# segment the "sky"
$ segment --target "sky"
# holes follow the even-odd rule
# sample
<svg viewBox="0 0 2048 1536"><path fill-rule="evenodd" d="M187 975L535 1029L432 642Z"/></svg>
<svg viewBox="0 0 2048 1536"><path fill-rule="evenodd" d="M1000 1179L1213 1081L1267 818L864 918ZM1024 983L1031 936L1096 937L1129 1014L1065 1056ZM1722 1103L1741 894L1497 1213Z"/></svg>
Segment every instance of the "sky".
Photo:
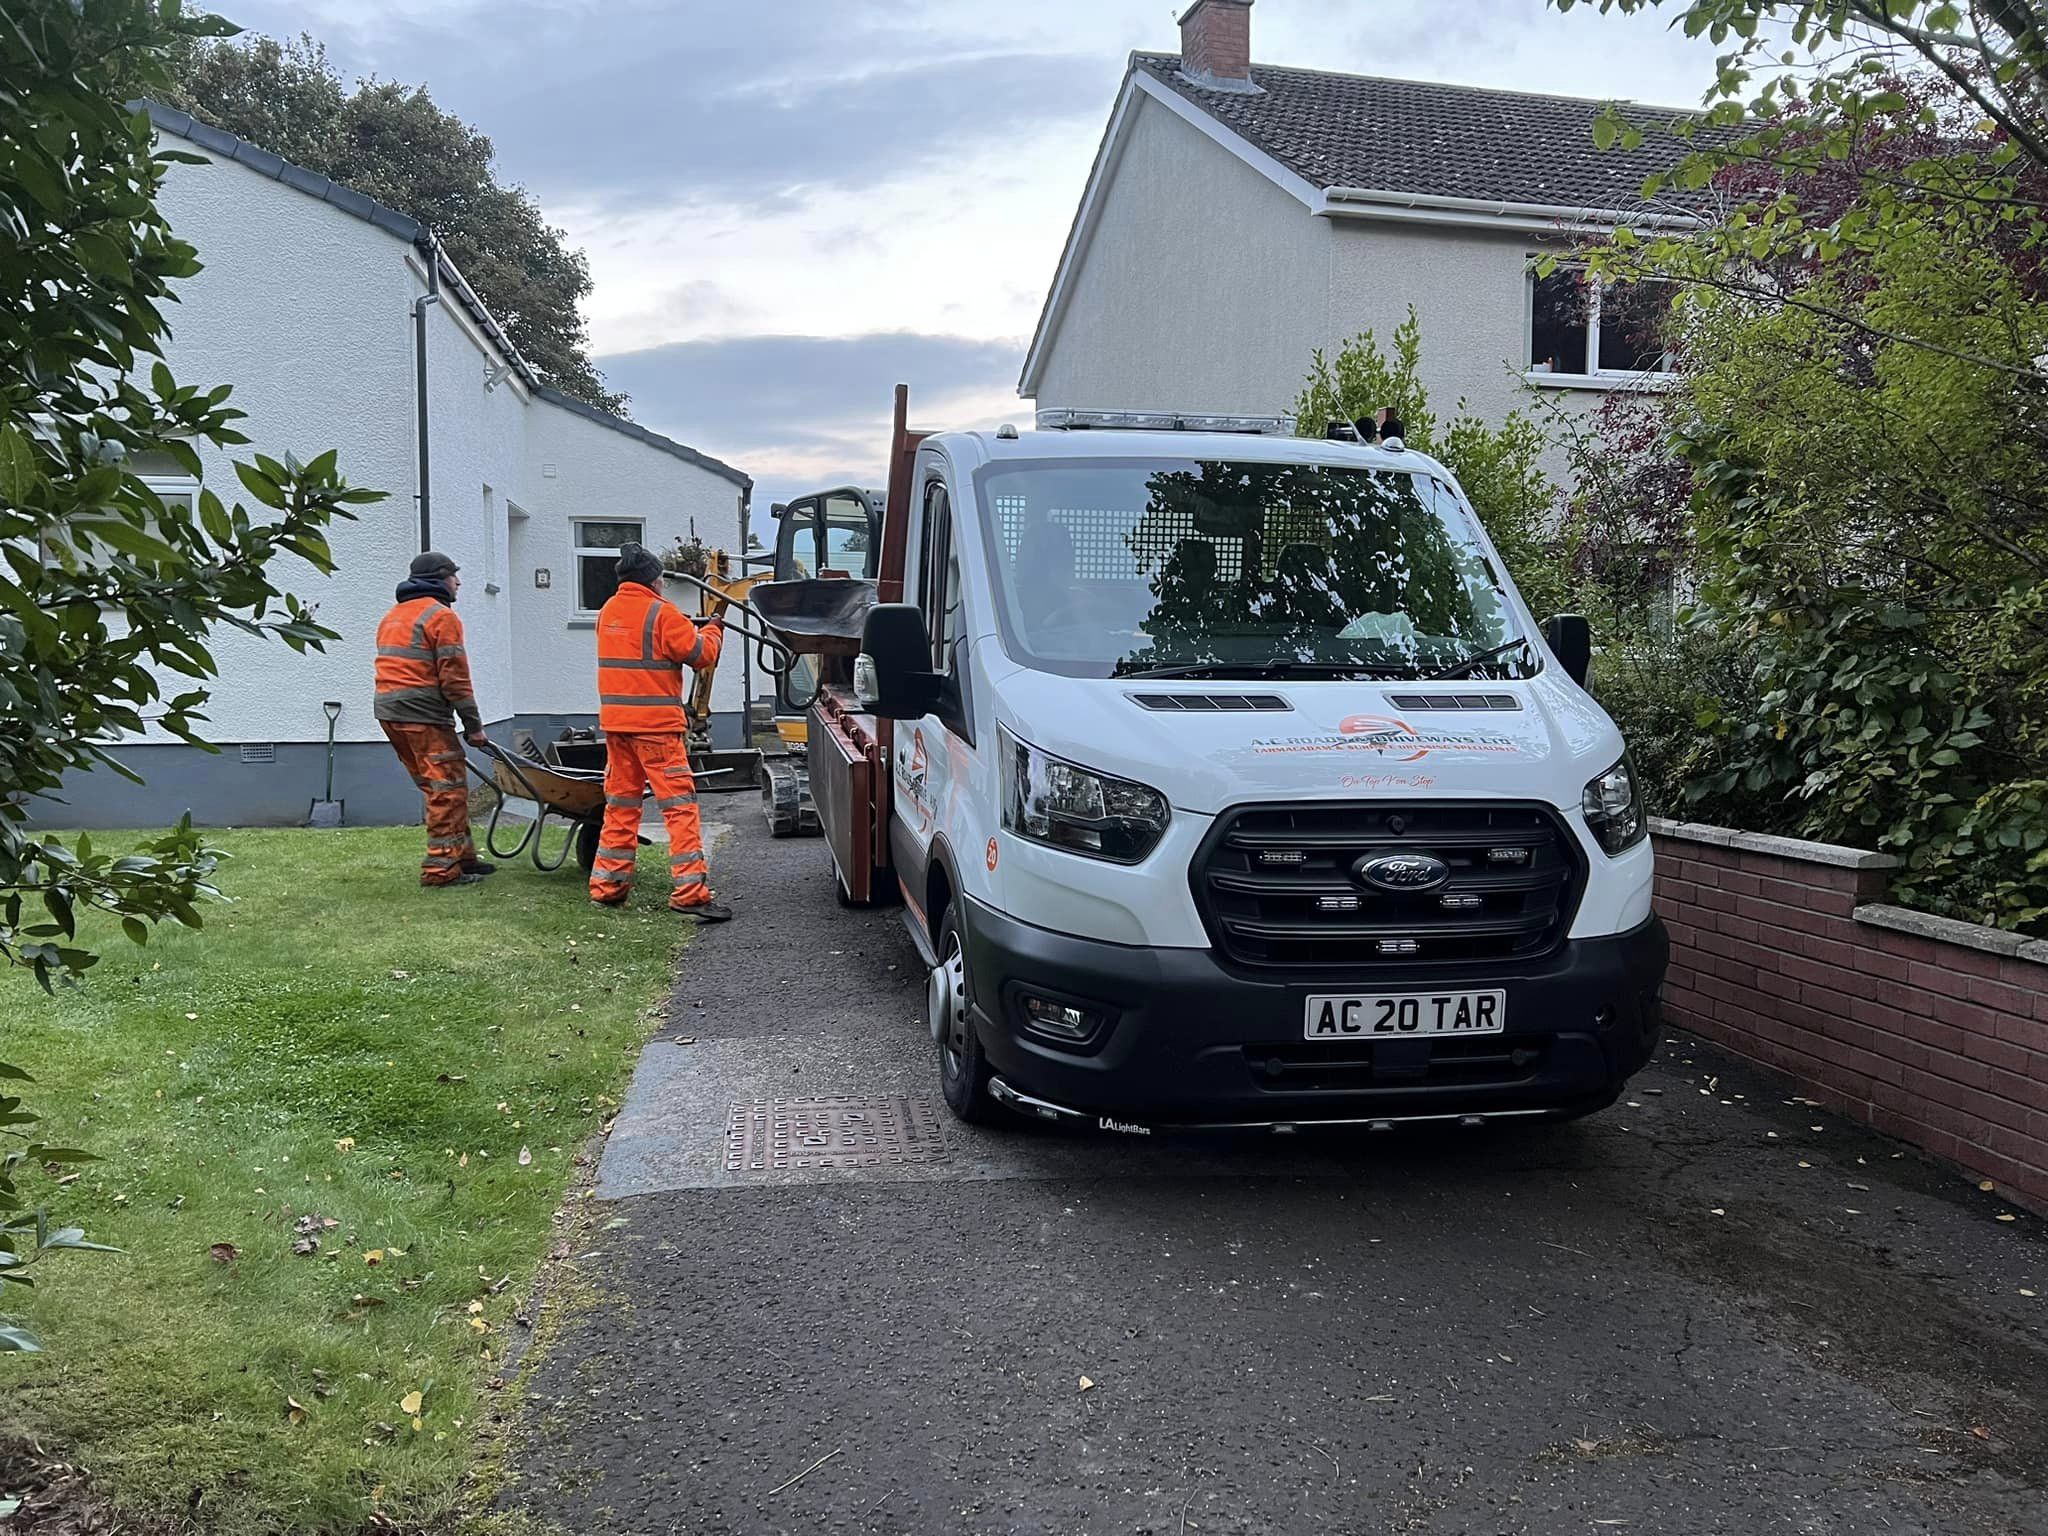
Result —
<svg viewBox="0 0 2048 1536"><path fill-rule="evenodd" d="M501 180L523 185L589 259L596 288L587 306L595 357L638 421L749 471L759 505L832 484L880 482L892 386L910 383L916 424L959 428L1029 420L1015 381L1131 50L1178 50L1175 0L212 0L221 12L251 31L319 37L342 72L426 84L437 102L492 136ZM1251 17L1254 61L1689 106L1710 81L1714 49L1678 36L1663 16L1600 16L1590 3L1561 16L1542 0L1257 0Z"/></svg>

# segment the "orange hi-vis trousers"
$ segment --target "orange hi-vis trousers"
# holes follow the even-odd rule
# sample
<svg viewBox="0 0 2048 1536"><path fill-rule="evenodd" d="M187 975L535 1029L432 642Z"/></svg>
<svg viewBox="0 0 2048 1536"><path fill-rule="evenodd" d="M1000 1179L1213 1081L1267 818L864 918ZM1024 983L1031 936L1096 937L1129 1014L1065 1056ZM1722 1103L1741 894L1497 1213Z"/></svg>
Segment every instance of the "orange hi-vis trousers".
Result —
<svg viewBox="0 0 2048 1536"><path fill-rule="evenodd" d="M624 902L634 878L643 795L651 788L669 834L672 884L669 906L678 910L708 904L711 898L698 803L686 749L680 734L607 733L606 812L589 888L592 900L612 906Z"/></svg>
<svg viewBox="0 0 2048 1536"><path fill-rule="evenodd" d="M401 761L424 794L428 849L421 871L421 885L436 886L452 883L477 856L471 835L466 770L461 743L452 727L389 720L380 722Z"/></svg>

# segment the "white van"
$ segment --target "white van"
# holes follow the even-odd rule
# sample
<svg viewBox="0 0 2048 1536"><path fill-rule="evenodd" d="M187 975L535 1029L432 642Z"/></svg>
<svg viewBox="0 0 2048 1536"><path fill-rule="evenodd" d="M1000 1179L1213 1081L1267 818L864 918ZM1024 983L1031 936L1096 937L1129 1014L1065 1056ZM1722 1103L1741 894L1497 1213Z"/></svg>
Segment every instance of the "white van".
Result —
<svg viewBox="0 0 2048 1536"><path fill-rule="evenodd" d="M1567 616L1539 629L1449 470L1413 450L1293 437L1286 422L1046 412L1037 431L933 434L916 446L902 601L871 610L853 676L860 705L894 726L889 853L932 972L927 1001L948 1105L969 1121L1009 1111L1120 1130L1576 1116L1605 1107L1656 1048L1667 938L1651 907L1652 855L1641 797L1617 729L1582 685L1591 650L1584 621Z"/></svg>

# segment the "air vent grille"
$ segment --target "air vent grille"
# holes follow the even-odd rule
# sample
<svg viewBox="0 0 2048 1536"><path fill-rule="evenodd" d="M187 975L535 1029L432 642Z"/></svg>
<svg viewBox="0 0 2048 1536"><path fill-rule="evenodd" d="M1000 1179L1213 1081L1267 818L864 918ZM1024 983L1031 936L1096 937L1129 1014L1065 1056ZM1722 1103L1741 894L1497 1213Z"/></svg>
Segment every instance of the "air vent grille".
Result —
<svg viewBox="0 0 2048 1536"><path fill-rule="evenodd" d="M1144 709L1161 712L1208 712L1223 711L1288 712L1292 708L1286 699L1276 695L1260 694L1133 694L1128 696Z"/></svg>
<svg viewBox="0 0 2048 1536"><path fill-rule="evenodd" d="M275 745L271 743L245 743L240 746L240 761L247 765L272 765L276 759Z"/></svg>
<svg viewBox="0 0 2048 1536"><path fill-rule="evenodd" d="M1519 711L1522 706L1517 696L1510 694L1470 693L1430 693L1388 694L1391 707L1411 712L1468 710L1477 711Z"/></svg>

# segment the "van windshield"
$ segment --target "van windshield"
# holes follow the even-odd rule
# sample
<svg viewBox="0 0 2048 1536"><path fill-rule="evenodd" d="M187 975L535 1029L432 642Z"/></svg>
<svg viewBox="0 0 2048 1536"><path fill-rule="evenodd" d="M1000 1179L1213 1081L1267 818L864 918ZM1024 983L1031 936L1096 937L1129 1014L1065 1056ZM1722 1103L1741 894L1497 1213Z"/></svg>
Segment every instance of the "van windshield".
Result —
<svg viewBox="0 0 2048 1536"><path fill-rule="evenodd" d="M1515 678L1535 667L1468 514L1450 488L1427 474L1286 463L1177 460L1047 461L1000 464L982 472L981 503L1005 649L1021 665L1071 676L1205 675L1239 677L1314 674L1422 677L1440 672Z"/></svg>

